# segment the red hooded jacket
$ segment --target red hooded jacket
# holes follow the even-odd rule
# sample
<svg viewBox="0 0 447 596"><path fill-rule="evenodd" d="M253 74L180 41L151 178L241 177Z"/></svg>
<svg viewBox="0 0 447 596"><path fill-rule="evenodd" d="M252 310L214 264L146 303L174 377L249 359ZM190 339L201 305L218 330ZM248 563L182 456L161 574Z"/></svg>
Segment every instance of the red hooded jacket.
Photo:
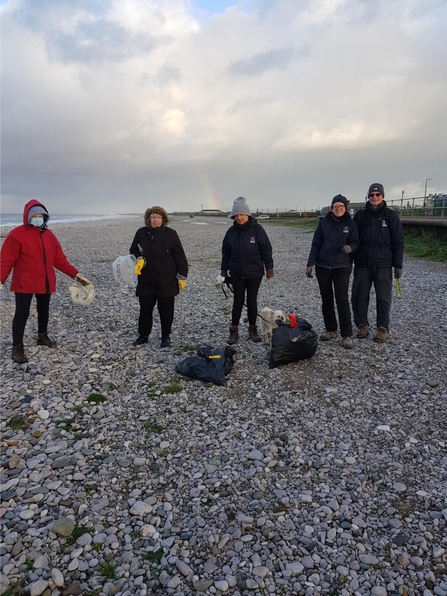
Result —
<svg viewBox="0 0 447 596"><path fill-rule="evenodd" d="M4 284L13 268L13 273L10 290L18 293L37 294L54 293L56 289L56 281L55 268L73 278L77 275L78 270L69 263L56 237L51 230L29 225L28 220L28 215L31 208L37 206L43 208L42 213L48 213L44 205L34 198L25 205L23 215L23 224L11 230L4 241L0 254L1 266L1 283Z"/></svg>

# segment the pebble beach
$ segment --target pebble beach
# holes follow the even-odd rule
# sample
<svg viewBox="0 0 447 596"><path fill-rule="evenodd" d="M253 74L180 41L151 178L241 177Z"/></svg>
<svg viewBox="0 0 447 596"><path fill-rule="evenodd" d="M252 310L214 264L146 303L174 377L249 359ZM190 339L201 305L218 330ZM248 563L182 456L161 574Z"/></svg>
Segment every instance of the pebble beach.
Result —
<svg viewBox="0 0 447 596"><path fill-rule="evenodd" d="M70 279L58 273L58 291L51 299L48 335L57 342L57 349L36 345L37 318L33 301L23 343L30 363L19 366L11 361L11 324L15 303L7 281L1 293L1 453L0 554L1 594L41 596L93 596L210 595L447 596L447 264L404 258L401 299L393 296L390 335L386 344L354 339L354 349L344 350L339 339L320 343L312 359L273 369L268 368L269 346L248 341L248 323L241 322L233 369L222 387L178 376L174 369L181 360L194 354L198 343L225 346L232 303L216 285L223 236L230 222L227 218L175 216L170 223L182 240L190 267L186 291L177 297L171 349L161 349L158 313L148 344L135 348L139 307L134 289L115 283L111 267L116 257L126 254L143 217L51 225L70 262L95 285L96 298L88 308L74 305L69 294ZM261 283L258 304L306 318L318 334L324 331L317 280L304 275L313 232L263 223L273 245L275 278ZM374 294L370 310L370 324L375 324Z"/></svg>

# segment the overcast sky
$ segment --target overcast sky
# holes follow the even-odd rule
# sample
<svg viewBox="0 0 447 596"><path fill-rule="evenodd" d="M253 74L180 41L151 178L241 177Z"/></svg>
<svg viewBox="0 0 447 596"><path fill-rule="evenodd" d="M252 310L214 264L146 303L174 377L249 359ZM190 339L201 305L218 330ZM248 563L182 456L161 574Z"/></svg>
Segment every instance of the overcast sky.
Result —
<svg viewBox="0 0 447 596"><path fill-rule="evenodd" d="M54 213L139 212L156 203L169 210L230 209L234 198L243 195L252 208L304 209L323 207L339 192L353 202L362 201L371 182L383 182L387 200L422 196L427 177L427 193L447 192L447 0L31 0L0 0L2 35L2 212L21 212L24 202L36 196Z"/></svg>

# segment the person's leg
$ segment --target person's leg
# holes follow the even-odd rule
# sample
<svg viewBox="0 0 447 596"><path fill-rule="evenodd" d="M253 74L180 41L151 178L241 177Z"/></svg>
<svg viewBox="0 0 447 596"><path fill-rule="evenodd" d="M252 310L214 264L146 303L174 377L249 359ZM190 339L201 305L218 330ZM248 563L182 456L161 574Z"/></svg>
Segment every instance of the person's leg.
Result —
<svg viewBox="0 0 447 596"><path fill-rule="evenodd" d="M322 311L326 332L331 333L336 333L337 329L337 322L335 314L333 289L332 284L333 270L320 267L316 267L315 271L319 287L322 300Z"/></svg>
<svg viewBox="0 0 447 596"><path fill-rule="evenodd" d="M12 324L12 334L13 338L12 355L11 355L13 362L21 364L29 362L24 352L23 341L25 327L29 316L30 306L33 294L15 293L15 301L16 305L15 312Z"/></svg>
<svg viewBox="0 0 447 596"><path fill-rule="evenodd" d="M162 341L170 338L170 336L172 329L172 325L174 318L174 309L175 297L162 298L158 297L157 300L157 306L160 317L161 325L161 329Z"/></svg>
<svg viewBox="0 0 447 596"><path fill-rule="evenodd" d="M369 326L368 317L368 312L370 293L372 282L372 272L370 267L364 267L356 265L354 269L354 277L352 289L351 299L355 325L358 327L362 326L367 327Z"/></svg>
<svg viewBox="0 0 447 596"><path fill-rule="evenodd" d="M246 280L238 278L231 278L234 293L233 297L232 318L232 326L238 326L244 303L246 286L245 282Z"/></svg>
<svg viewBox="0 0 447 596"><path fill-rule="evenodd" d="M351 271L350 267L341 267L333 270L333 279L335 298L336 302L340 327L340 331L342 338L352 337L352 332L351 311L348 297L349 281Z"/></svg>
<svg viewBox="0 0 447 596"><path fill-rule="evenodd" d="M150 334L152 329L153 321L153 310L155 306L156 300L156 295L150 295L148 296L140 296L139 299L140 307L140 311L138 325L138 332L140 338L147 338Z"/></svg>
<svg viewBox="0 0 447 596"><path fill-rule="evenodd" d="M380 326L389 331L390 312L392 299L392 269L387 267L375 268L374 285L376 293L377 325L378 329Z"/></svg>
<svg viewBox="0 0 447 596"><path fill-rule="evenodd" d="M38 334L37 345L44 345L48 347L56 347L56 342L50 339L47 334L47 330L49 318L49 309L51 294L36 294L37 311L38 319Z"/></svg>
<svg viewBox="0 0 447 596"><path fill-rule="evenodd" d="M245 280L246 287L247 293L247 312L249 324L250 326L256 325L258 312L257 305L257 300L259 289L262 280L262 276L258 278L250 278Z"/></svg>
<svg viewBox="0 0 447 596"><path fill-rule="evenodd" d="M30 306L33 294L15 293L15 302L16 306L12 326L13 345L15 346L23 343L24 332L27 320L28 320L30 310Z"/></svg>

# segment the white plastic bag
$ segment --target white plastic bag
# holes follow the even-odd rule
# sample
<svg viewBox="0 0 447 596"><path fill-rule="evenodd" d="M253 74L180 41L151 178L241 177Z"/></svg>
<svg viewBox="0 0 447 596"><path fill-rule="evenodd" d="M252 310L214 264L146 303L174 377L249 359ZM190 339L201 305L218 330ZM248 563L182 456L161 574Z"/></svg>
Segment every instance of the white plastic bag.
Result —
<svg viewBox="0 0 447 596"><path fill-rule="evenodd" d="M72 300L75 304L83 306L88 306L92 302L95 297L95 291L94 286L90 282L86 285L83 285L80 281L76 280L69 288Z"/></svg>
<svg viewBox="0 0 447 596"><path fill-rule="evenodd" d="M129 255L117 257L113 263L113 269L114 277L115 281L121 284L136 287L138 282L137 276L135 273L135 269L136 259L134 255L129 254Z"/></svg>

